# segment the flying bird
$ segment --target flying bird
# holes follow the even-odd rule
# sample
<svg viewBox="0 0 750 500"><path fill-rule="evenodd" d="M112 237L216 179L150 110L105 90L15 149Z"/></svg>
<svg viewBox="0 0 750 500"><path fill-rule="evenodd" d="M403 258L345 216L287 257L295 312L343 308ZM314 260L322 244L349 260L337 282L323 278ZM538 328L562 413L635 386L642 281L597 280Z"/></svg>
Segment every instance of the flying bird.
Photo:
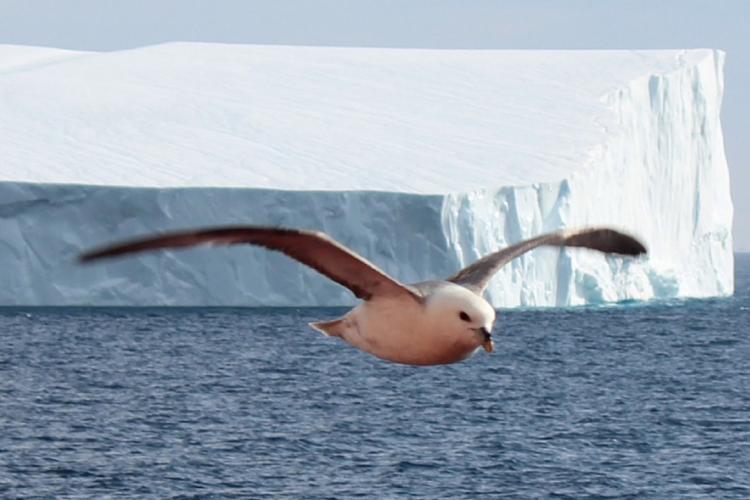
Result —
<svg viewBox="0 0 750 500"><path fill-rule="evenodd" d="M447 279L422 282L409 285L401 283L364 258L321 232L305 230L254 226L215 228L162 234L94 250L80 255L80 261L87 262L152 250L181 248L199 245L228 245L249 244L280 252L312 268L335 282L348 288L362 302L339 319L310 323L312 327L331 337L339 337L352 346L384 360L411 365L432 365L453 363L466 359L481 347L492 353L494 345L491 333L495 320L495 310L483 297L483 293L494 274L511 260L539 246L579 247L628 256L637 256L646 252L645 246L633 237L609 228L591 228L557 231L526 240L485 256Z"/></svg>

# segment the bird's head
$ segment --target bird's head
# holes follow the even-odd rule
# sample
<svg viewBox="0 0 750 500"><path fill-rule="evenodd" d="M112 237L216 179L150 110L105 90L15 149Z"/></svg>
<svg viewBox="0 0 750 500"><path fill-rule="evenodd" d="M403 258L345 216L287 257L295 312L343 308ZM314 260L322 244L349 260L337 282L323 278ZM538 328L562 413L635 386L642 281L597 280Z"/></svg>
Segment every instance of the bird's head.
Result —
<svg viewBox="0 0 750 500"><path fill-rule="evenodd" d="M441 330L447 330L451 332L455 332L476 343L476 347L482 346L488 352L493 352L494 346L491 335L495 318L495 310L487 301L464 287L450 283L446 283L432 294L426 304L430 315Z"/></svg>

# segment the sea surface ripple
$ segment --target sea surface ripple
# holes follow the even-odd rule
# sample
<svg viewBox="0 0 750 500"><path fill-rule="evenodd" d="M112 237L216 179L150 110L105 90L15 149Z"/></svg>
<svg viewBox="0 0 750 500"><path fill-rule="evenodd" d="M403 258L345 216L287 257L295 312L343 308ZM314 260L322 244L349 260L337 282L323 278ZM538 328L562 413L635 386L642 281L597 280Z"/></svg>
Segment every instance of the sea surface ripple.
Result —
<svg viewBox="0 0 750 500"><path fill-rule="evenodd" d="M737 293L729 298L552 310L501 311L495 330L497 351L452 366L417 368L395 365L374 359L308 329L307 321L336 317L338 309L136 309L28 308L0 309L0 495L4 498L255 498L272 497L321 498L476 498L480 496L519 498L750 498L750 255L737 255Z"/></svg>

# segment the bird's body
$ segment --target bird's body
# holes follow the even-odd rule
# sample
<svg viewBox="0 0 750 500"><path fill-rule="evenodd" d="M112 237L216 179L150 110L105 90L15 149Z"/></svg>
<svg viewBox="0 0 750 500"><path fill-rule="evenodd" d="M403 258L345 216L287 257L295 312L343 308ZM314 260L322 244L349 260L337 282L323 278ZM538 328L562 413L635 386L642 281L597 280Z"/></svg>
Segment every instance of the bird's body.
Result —
<svg viewBox="0 0 750 500"><path fill-rule="evenodd" d="M453 315L445 317L443 304L452 302L465 303L462 308L477 311L471 315L480 319L481 327L490 332L496 312L487 301L462 287L448 282L432 282L428 284L412 285L416 288L431 289L427 299L421 300L386 297L373 299L359 304L340 319L329 322L311 323L313 327L330 336L339 337L354 347L382 359L404 364L417 365L447 364L463 360L483 346L489 351L493 348L491 342L484 334L466 335L463 330L455 328Z"/></svg>
<svg viewBox="0 0 750 500"><path fill-rule="evenodd" d="M330 321L311 323L312 327L332 337L338 337L354 347L384 360L411 365L431 365L453 363L467 358L481 347L490 353L494 348L491 334L495 319L495 311L482 295L491 277L506 263L525 252L542 245L583 247L607 253L638 255L646 251L644 246L632 237L608 228L592 228L575 231L558 231L520 242L484 257L445 280L438 280L408 285L401 284L368 261L322 233L302 230L246 226L180 232L142 239L86 253L81 258L83 262L138 252L169 248L180 248L203 244L222 245L251 244L281 252L309 266L352 291L362 302L341 318Z"/></svg>

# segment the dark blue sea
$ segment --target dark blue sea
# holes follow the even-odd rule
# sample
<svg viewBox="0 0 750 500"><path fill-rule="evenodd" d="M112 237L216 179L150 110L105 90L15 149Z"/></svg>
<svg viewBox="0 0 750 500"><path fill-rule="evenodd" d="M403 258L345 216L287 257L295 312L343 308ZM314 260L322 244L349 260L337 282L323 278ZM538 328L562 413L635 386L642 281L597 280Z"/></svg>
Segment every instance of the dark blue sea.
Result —
<svg viewBox="0 0 750 500"><path fill-rule="evenodd" d="M458 365L423 368L406 367L379 361L308 329L307 321L335 317L341 309L3 309L0 318L0 498L383 498L654 498L750 498L750 254L737 256L737 292L733 298L551 310L502 311L495 331L497 350L492 356L482 353Z"/></svg>

